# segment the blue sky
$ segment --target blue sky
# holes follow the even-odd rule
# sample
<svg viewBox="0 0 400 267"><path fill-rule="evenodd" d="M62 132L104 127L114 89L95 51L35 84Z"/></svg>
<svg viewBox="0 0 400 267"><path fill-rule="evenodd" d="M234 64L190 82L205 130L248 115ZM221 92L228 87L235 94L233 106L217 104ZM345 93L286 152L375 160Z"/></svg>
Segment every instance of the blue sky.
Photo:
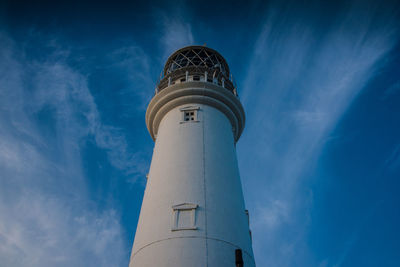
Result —
<svg viewBox="0 0 400 267"><path fill-rule="evenodd" d="M1 2L0 10L0 266L127 266L154 144L146 130L144 116L166 58L176 49L191 44L206 45L219 51L227 60L239 88L239 94L247 115L247 126L237 146L239 164L246 203L250 213L254 252L258 266L400 266L400 119L400 3L395 1L281 1L215 2L204 1L79 3L57 1Z"/></svg>

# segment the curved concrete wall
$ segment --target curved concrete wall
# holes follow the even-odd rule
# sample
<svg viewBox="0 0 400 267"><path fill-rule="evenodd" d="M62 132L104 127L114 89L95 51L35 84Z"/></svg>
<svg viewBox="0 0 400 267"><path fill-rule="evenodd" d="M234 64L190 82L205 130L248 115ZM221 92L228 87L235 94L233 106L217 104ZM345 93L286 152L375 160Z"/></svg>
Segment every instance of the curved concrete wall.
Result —
<svg viewBox="0 0 400 267"><path fill-rule="evenodd" d="M190 81L188 82L180 83L167 87L153 97L148 106L146 113L146 125L153 140L155 140L160 122L167 112L178 106L193 103L203 104L214 107L218 109L227 116L231 123L234 130L234 138L236 142L239 138L244 128L245 120L245 115L244 110L237 96L228 90L220 86L206 82Z"/></svg>
<svg viewBox="0 0 400 267"><path fill-rule="evenodd" d="M162 119L159 126L151 165L131 257L130 267L162 266L169 267L230 267L235 266L235 249L241 248L243 252L244 266L255 266L249 232L248 220L246 215L237 162L231 122L224 113L213 107L203 104L191 103L176 107L166 113ZM182 122L183 116L181 109L189 106L197 108L197 122ZM192 223L187 230L175 230L176 227L184 227ZM174 211L173 206L178 209L183 207L183 210Z"/></svg>

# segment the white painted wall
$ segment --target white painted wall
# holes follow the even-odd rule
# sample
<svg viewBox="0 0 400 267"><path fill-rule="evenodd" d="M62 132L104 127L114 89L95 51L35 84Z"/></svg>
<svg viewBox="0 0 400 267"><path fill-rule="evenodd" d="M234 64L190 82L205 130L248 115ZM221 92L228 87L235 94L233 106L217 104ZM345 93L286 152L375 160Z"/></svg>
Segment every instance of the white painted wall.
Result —
<svg viewBox="0 0 400 267"><path fill-rule="evenodd" d="M156 267L160 266L171 267L235 267L235 249L242 248L245 267L255 266L249 232L237 162L231 123L225 115L217 109L206 105L193 103L177 107L169 111L162 119L159 127L145 193L131 257L130 267ZM173 221L173 210L171 206L183 203L190 203L197 204L196 215L196 222L197 230L188 230L172 231ZM189 106L198 106L198 122L182 122L182 114L180 109Z"/></svg>

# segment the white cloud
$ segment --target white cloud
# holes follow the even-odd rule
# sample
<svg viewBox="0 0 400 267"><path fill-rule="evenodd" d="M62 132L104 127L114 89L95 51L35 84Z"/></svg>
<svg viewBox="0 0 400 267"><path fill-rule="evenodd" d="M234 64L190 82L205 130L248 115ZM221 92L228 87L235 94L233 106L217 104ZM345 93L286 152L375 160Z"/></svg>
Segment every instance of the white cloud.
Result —
<svg viewBox="0 0 400 267"><path fill-rule="evenodd" d="M255 179L251 183L253 187L249 188L248 205L254 207L252 219L255 245L255 254L258 264L276 266L292 266L291 258L283 253L282 247L296 246L293 251L302 251L305 255L307 248L303 237L307 229L308 215L313 195L307 192L305 172L310 170L314 165L326 139L351 103L380 67L383 59L395 44L396 16L390 8L383 9L372 1L366 2L355 2L340 11L325 32L321 32L316 21L312 21L308 14L294 8L286 8L277 2L272 2L269 7L264 26L256 43L241 96L247 112L247 128L239 144L239 153L253 153L253 158L241 160L241 171L246 174L246 179ZM375 16L375 11L379 7L381 16ZM308 13L321 11L309 8ZM295 233L289 237L285 236L288 231ZM258 177L258 173L265 173L264 177ZM255 145L264 149L255 150Z"/></svg>
<svg viewBox="0 0 400 267"><path fill-rule="evenodd" d="M165 19L164 24L164 34L162 40L165 46L165 50L167 55L175 51L176 50L185 46L192 45L194 41L190 24L183 22L179 20L169 19Z"/></svg>
<svg viewBox="0 0 400 267"><path fill-rule="evenodd" d="M395 146L392 151L388 157L385 162L385 166L388 170L393 172L399 168L400 166L400 144L399 144Z"/></svg>
<svg viewBox="0 0 400 267"><path fill-rule="evenodd" d="M0 266L121 266L128 258L128 251L124 232L120 225L118 212L110 208L97 211L96 206L88 197L87 178L83 170L79 144L90 135L94 136L97 146L107 151L110 162L117 168L129 174L144 173L140 161L140 156L130 152L123 134L117 128L102 124L96 104L88 88L86 77L70 68L63 60L49 60L45 62L32 62L23 57L23 53L6 34L1 33L0 62L0 235ZM40 120L50 120L47 123Z"/></svg>
<svg viewBox="0 0 400 267"><path fill-rule="evenodd" d="M135 112L146 109L151 96L154 91L155 85L154 78L151 72L152 66L151 60L141 47L134 45L123 47L117 49L106 56L108 65L101 67L107 69L111 69L118 72L126 81L126 88L119 91L119 94L123 94L129 96L133 95L133 98L139 98L139 101L135 101L135 104L131 103L128 105L124 106L124 110L132 110L133 106L133 112Z"/></svg>
<svg viewBox="0 0 400 267"><path fill-rule="evenodd" d="M181 6L168 13L162 12L156 12L157 17L161 18L161 22L162 32L161 41L164 51L163 55L164 61L171 54L176 50L181 48L185 46L194 45L194 39L192 31L192 27L185 12L186 9L184 5Z"/></svg>
<svg viewBox="0 0 400 267"><path fill-rule="evenodd" d="M253 225L256 227L266 227L271 230L280 225L287 220L289 215L288 212L287 203L284 203L279 200L273 200L272 203L267 203L256 210L257 217L257 221L254 221Z"/></svg>
<svg viewBox="0 0 400 267"><path fill-rule="evenodd" d="M400 81L394 83L387 89L385 91L381 99L384 100L385 100L399 93L400 91Z"/></svg>

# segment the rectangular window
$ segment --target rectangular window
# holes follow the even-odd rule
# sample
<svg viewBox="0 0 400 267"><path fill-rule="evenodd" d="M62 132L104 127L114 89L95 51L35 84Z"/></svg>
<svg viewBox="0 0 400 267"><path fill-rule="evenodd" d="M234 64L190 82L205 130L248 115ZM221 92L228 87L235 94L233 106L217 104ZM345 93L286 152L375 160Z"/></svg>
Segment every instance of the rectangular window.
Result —
<svg viewBox="0 0 400 267"><path fill-rule="evenodd" d="M187 230L195 230L197 229L196 224L196 210L198 206L197 204L187 203L183 203L176 205L172 206L173 212L173 219L171 231Z"/></svg>
<svg viewBox="0 0 400 267"><path fill-rule="evenodd" d="M178 213L177 228L180 229L191 227L192 227L193 223L192 222L192 210L180 210Z"/></svg>
<svg viewBox="0 0 400 267"><path fill-rule="evenodd" d="M195 113L196 111L194 110L190 110L192 111L184 111L184 121L194 121L195 119Z"/></svg>
<svg viewBox="0 0 400 267"><path fill-rule="evenodd" d="M182 113L182 122L197 122L198 120L198 113L199 107L192 106L188 106L180 109Z"/></svg>

